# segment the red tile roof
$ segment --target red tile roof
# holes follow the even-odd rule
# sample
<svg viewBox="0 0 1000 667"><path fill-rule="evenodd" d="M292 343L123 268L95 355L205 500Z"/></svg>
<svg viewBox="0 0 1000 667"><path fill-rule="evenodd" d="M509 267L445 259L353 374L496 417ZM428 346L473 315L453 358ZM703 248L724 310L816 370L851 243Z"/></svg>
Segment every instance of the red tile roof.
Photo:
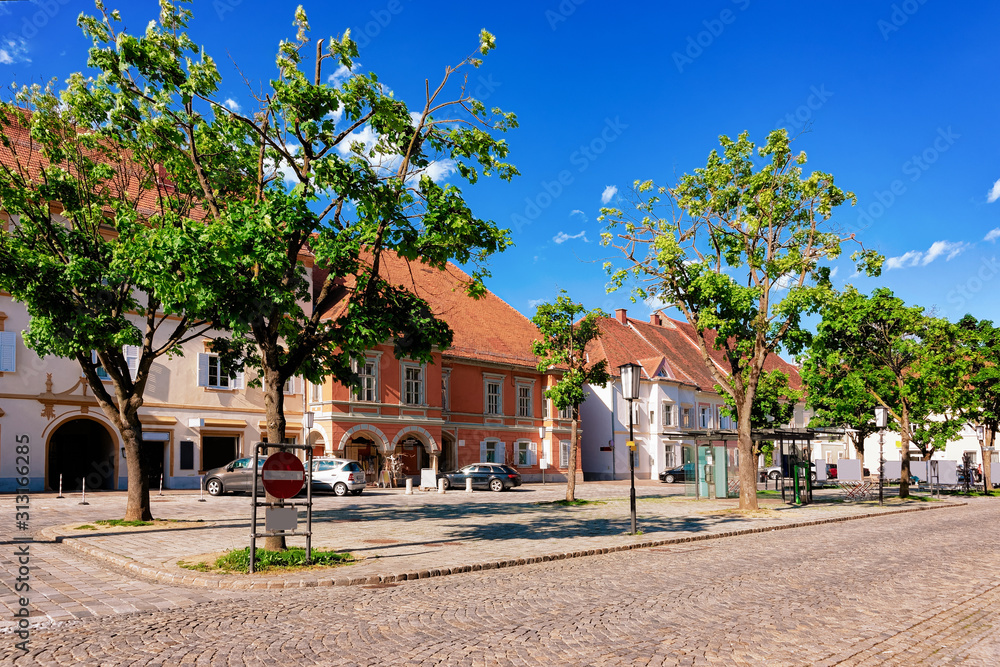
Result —
<svg viewBox="0 0 1000 667"><path fill-rule="evenodd" d="M592 361L606 359L611 373L616 376L618 366L628 362L637 362L642 366L646 377L653 377L663 359L666 363L666 376L688 385L693 385L704 391L713 391L716 382L705 363L698 346L695 330L688 322L668 318L660 312L659 325L626 317L627 324L623 324L617 319L609 317L599 320L600 338L588 347L588 353ZM789 384L794 389L800 389L802 384L798 369L777 355L772 353L765 362L764 371L779 369L789 375ZM710 356L717 365L727 371L728 367L723 350L715 350L711 345L714 340L714 331L707 334Z"/></svg>
<svg viewBox="0 0 1000 667"><path fill-rule="evenodd" d="M391 253L385 253L380 266L380 274L392 284L402 286L427 301L435 315L447 322L454 333L452 346L443 353L445 357L459 358L534 367L539 361L531 352L531 343L542 335L529 319L488 290L483 298L475 299L467 295L464 286L470 280L470 276L450 262L444 270L437 270L418 261L409 261ZM326 317L335 317L335 309Z"/></svg>

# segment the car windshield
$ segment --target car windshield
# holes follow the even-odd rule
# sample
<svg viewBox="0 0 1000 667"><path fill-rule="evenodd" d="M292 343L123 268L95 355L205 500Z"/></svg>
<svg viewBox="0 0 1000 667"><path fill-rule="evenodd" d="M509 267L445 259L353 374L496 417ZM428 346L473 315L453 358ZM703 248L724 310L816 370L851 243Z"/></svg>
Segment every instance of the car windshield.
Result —
<svg viewBox="0 0 1000 667"><path fill-rule="evenodd" d="M344 466L344 470L351 472L358 472L362 471L361 466L356 462L349 462Z"/></svg>

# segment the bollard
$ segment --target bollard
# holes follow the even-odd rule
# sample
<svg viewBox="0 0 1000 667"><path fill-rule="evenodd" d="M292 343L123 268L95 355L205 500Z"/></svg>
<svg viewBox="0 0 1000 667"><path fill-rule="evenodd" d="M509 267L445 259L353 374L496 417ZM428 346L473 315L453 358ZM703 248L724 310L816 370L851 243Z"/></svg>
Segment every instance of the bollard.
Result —
<svg viewBox="0 0 1000 667"><path fill-rule="evenodd" d="M82 480L82 501L78 504L83 505L90 505L86 500L86 476Z"/></svg>
<svg viewBox="0 0 1000 667"><path fill-rule="evenodd" d="M413 483L412 479L408 478L406 480L406 487L405 494L408 495L412 495L413 491Z"/></svg>
<svg viewBox="0 0 1000 667"><path fill-rule="evenodd" d="M466 490L465 488L466 493L472 493L473 489L472 488L472 482L471 478L467 478L466 481Z"/></svg>
<svg viewBox="0 0 1000 667"><path fill-rule="evenodd" d="M161 473L159 485L159 489L158 496L162 496L164 494L162 493L163 487L163 474Z"/></svg>
<svg viewBox="0 0 1000 667"><path fill-rule="evenodd" d="M59 488L57 498L64 498L64 496L62 492L63 484L63 476L60 472L59 479Z"/></svg>
<svg viewBox="0 0 1000 667"><path fill-rule="evenodd" d="M443 494L446 492L445 483L446 479L442 478L438 480L438 487L437 491L439 494Z"/></svg>
<svg viewBox="0 0 1000 667"><path fill-rule="evenodd" d="M199 502L206 502L206 499L204 497L204 478L205 477L201 476L200 481L200 495Z"/></svg>

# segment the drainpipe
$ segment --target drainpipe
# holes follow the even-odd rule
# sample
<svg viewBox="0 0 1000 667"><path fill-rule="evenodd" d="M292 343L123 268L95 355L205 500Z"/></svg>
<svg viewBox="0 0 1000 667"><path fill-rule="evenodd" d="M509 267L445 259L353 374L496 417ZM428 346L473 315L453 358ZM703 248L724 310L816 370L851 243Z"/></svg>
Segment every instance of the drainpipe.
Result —
<svg viewBox="0 0 1000 667"><path fill-rule="evenodd" d="M615 429L616 421L616 408L617 404L615 392L615 385L612 381L611 392L611 441L612 475L612 480L616 480L616 453L615 449L616 441Z"/></svg>

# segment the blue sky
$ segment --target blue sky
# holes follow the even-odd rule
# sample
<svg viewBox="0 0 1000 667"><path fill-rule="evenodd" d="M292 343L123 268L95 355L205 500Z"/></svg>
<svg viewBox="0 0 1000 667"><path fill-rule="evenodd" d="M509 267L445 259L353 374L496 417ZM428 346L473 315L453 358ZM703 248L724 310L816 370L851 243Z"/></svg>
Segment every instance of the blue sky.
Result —
<svg viewBox="0 0 1000 667"><path fill-rule="evenodd" d="M384 0L351 3L305 2L315 36L339 35L347 27L362 46L360 62L413 106L422 102L423 79L438 80L444 69L475 50L481 27L496 34L498 47L472 77L472 89L488 103L516 113L521 126L507 136L522 175L510 183L486 180L464 190L475 212L512 229L515 247L492 261L491 290L528 316L537 300L551 300L561 287L589 307L624 308L644 318L650 307L628 302L628 293L607 294L603 262L620 258L599 244L601 195L627 189L636 178L672 184L680 174L704 165L720 134L734 136L746 129L757 142L778 125L801 134L795 146L809 154L808 168L832 172L839 186L857 193L858 206L839 208L834 220L890 259L881 278L856 277L847 257L837 262L836 284L850 282L863 291L886 285L907 301L954 320L966 313L1000 322L1000 230L1000 193L1000 152L998 79L1000 4L980 0L953 4L935 0L847 0L835 4L752 0L608 3L586 0L487 3ZM271 78L278 39L294 36L291 21L296 2L244 0L197 0L191 33L221 65L223 93L242 103L250 98L231 61L255 82ZM71 0L0 2L0 76L22 84L64 77L84 67L86 43L75 26L76 16L93 4ZM131 30L141 30L156 11L155 1L107 2L121 9Z"/></svg>

